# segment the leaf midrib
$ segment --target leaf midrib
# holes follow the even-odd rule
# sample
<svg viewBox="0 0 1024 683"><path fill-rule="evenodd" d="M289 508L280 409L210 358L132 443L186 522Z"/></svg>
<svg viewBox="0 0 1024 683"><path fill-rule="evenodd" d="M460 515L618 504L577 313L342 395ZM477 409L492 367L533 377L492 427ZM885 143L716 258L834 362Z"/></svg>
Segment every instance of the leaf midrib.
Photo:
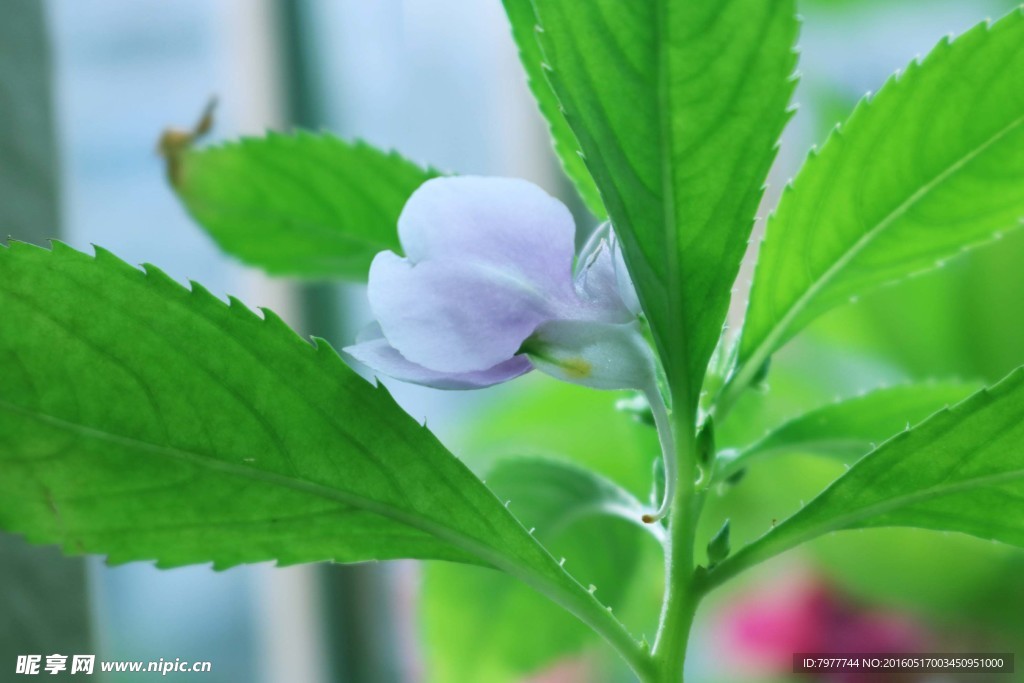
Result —
<svg viewBox="0 0 1024 683"><path fill-rule="evenodd" d="M670 114L669 77L670 68L668 0L660 0L657 4L657 20L654 27L657 50L657 84L659 140L659 158L662 187L662 227L668 257L667 268L667 296L668 310L664 312L668 325L669 338L663 341L666 347L662 351L669 355L672 347L678 348L675 358L666 358L671 364L673 376L669 379L673 394L674 408L684 416L690 413L692 400L690 382L694 380L688 376L690 368L684 360L690 357L689 343L683 329L686 305L682 293L679 268L679 238L676 211L673 153L675 144Z"/></svg>
<svg viewBox="0 0 1024 683"><path fill-rule="evenodd" d="M375 252L391 249L393 245L361 235L343 232L326 223L313 220L297 219L292 215L286 217L286 222L290 225L310 232L333 241L364 247ZM249 209L241 208L237 202L191 198L192 203L195 207L222 215L228 215L238 218L250 218L266 223L272 223L277 222L268 214L278 214L272 207L262 207L258 209ZM232 231L235 235L238 231Z"/></svg>
<svg viewBox="0 0 1024 683"><path fill-rule="evenodd" d="M788 308L786 313L771 329L746 362L744 375L751 374L756 370L771 352L779 338L786 334L790 325L806 305L810 301L829 285L832 279L866 248L870 245L872 241L934 190L952 177L970 163L991 146L1010 133L1024 122L1024 115L1014 120L968 153L958 159L915 192L857 240L843 256L834 263Z"/></svg>
<svg viewBox="0 0 1024 683"><path fill-rule="evenodd" d="M858 522L884 514L900 507L905 507L924 500L943 497L993 484L1009 483L1019 479L1024 479L1024 467L995 474L978 476L952 484L939 484L907 494L876 503L833 519L833 523L818 525L814 529L835 530L850 528ZM821 531L816 531L813 536L820 535Z"/></svg>
<svg viewBox="0 0 1024 683"><path fill-rule="evenodd" d="M510 515L514 523L545 559L549 567L533 566L449 527L401 511L371 499L322 485L239 465L191 451L154 444L67 421L52 415L22 407L0 399L0 410L4 410L46 423L79 436L139 449L161 456L217 471L310 494L328 500L364 509L433 535L482 560L484 564L505 571L540 590L598 631L605 638L629 643L635 648L623 654L636 664L641 651L621 623L610 616L592 594L588 594L576 580Z"/></svg>
<svg viewBox="0 0 1024 683"><path fill-rule="evenodd" d="M861 439L853 436L829 437L817 437L812 439L798 440L769 444L769 439L776 437L778 433L772 433L762 441L757 442L748 447L738 451L737 455L724 464L718 477L727 477L737 470L745 468L754 462L764 459L776 453L797 453L806 451L845 456L848 450L860 449L863 445L866 452L871 446L865 445L871 441L867 438ZM842 450L842 454L832 452Z"/></svg>
<svg viewBox="0 0 1024 683"><path fill-rule="evenodd" d="M467 552L497 566L508 563L495 563L493 559L501 554L488 546L454 529L425 519L372 499L312 482L234 463L190 450L157 444L143 440L111 433L107 431L69 421L43 412L25 408L4 400L0 400L0 409L30 418L87 439L92 439L140 450L174 460L183 461L207 469L237 476L262 483L274 485L362 509L387 517L445 540Z"/></svg>
<svg viewBox="0 0 1024 683"><path fill-rule="evenodd" d="M857 528L858 523L924 500L940 498L991 484L1009 483L1024 478L1024 467L1008 471L975 477L952 484L939 484L863 507L847 514L831 518L821 523L815 524L798 533L785 535L777 531L771 531L742 550L733 559L752 553L756 555L767 552L762 557L769 557L793 548L829 532ZM816 505L814 500L809 505L778 527L779 530L785 530L787 525L800 521L799 516L806 514ZM822 495L827 494L831 489L827 489Z"/></svg>

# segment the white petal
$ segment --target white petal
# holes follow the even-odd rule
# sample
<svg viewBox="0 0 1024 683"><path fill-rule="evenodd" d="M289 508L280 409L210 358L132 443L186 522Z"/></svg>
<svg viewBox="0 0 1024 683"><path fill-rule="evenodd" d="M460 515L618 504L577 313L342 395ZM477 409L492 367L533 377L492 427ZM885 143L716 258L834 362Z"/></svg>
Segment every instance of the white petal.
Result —
<svg viewBox="0 0 1024 683"><path fill-rule="evenodd" d="M407 360L383 338L375 338L342 349L360 362L381 374L403 381L441 389L477 389L501 383L519 376L533 368L526 356L518 356L487 370L467 373L442 373L430 370Z"/></svg>
<svg viewBox="0 0 1024 683"><path fill-rule="evenodd" d="M564 205L537 186L522 179L462 176L435 178L421 185L408 200L398 220L399 237L407 258L414 263L430 259L456 258L480 264L518 280L531 282L539 290L564 296L569 293L575 244L575 225L571 214Z"/></svg>

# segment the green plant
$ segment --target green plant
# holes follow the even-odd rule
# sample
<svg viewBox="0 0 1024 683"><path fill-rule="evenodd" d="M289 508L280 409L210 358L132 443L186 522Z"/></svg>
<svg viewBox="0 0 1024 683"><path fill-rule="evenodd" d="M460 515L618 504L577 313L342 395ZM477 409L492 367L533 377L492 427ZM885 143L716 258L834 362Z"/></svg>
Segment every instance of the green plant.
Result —
<svg viewBox="0 0 1024 683"><path fill-rule="evenodd" d="M559 605L605 639L644 682L680 682L693 617L706 593L767 558L834 530L898 525L959 532L1024 546L1024 376L1019 371L963 400L962 385L935 384L891 389L821 408L735 450L715 447L738 401L769 374L772 355L823 313L891 283L928 269L1020 225L1024 212L1024 11L942 42L864 101L808 160L767 224L742 330L722 333L724 318L794 89L795 0L657 0L643 1L504 0L523 63L567 174L594 215L610 221L642 310L634 320L626 293L613 313L562 318L606 326L533 335L516 352L518 362L588 386L641 389L664 449L666 506L656 515L624 489L587 468L532 458L501 463L485 484L395 404L386 391L361 379L319 338L308 345L267 310L259 317L234 299L225 305L194 283L186 290L149 265L140 272L101 249L91 258L57 243L51 251L13 242L0 256L4 380L0 383L0 526L72 553L103 553L114 562L154 558L161 567L210 562L217 568L264 560L290 563L411 558L482 565L507 573ZM195 149L191 133L164 138L175 188L190 212L225 250L272 273L362 281L376 253L401 248L395 226L410 195L440 173L361 144L300 132ZM728 521L702 552L696 542L704 504L753 461L789 449L865 456L803 508L748 545L731 551ZM664 549L665 589L653 643L637 640L607 606L644 558L644 531ZM623 359L649 339L657 355L630 357L626 381L592 372L594 348ZM528 666L578 646L577 635L552 645L519 630ZM577 544L567 565L547 549L560 535ZM600 577L613 593L596 595L585 576ZM632 336L609 343L612 325Z"/></svg>

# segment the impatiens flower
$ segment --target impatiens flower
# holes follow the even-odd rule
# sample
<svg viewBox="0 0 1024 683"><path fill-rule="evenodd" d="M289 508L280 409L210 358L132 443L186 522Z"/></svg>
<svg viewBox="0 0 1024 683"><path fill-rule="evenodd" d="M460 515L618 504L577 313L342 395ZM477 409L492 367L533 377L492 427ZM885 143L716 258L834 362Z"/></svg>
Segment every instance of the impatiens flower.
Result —
<svg viewBox="0 0 1024 683"><path fill-rule="evenodd" d="M527 181L499 178L457 177L429 180L410 197L397 226L405 258L389 251L378 254L371 267L368 294L377 326L346 351L375 370L395 378L444 389L478 388L509 380L535 367L568 381L611 389L644 389L654 376L654 358L640 333L633 290L608 227L598 230L581 254L574 274L575 230L572 216L563 204Z"/></svg>
<svg viewBox="0 0 1024 683"><path fill-rule="evenodd" d="M495 385L536 369L565 381L601 389L632 389L642 391L664 414L664 404L658 390L658 362L642 332L639 303L611 228L606 224L600 227L575 259L575 225L568 208L536 186L523 180L479 177L454 177L429 180L411 195L399 218L398 231L404 257L387 250L378 254L370 267L368 296L377 323L344 351L379 373L410 382L443 389L471 389Z"/></svg>

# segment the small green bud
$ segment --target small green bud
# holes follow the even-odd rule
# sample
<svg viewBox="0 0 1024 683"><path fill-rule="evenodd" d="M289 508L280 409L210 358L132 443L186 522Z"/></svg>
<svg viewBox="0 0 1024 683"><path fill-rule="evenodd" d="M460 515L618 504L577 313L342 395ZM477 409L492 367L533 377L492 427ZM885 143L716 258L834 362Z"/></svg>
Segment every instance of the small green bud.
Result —
<svg viewBox="0 0 1024 683"><path fill-rule="evenodd" d="M618 400L615 404L616 410L632 415L635 420L649 426L655 426L653 414L650 404L647 399L642 393L639 393L630 398Z"/></svg>
<svg viewBox="0 0 1024 683"><path fill-rule="evenodd" d="M743 468L738 470L726 478L726 483L730 485L735 485L739 483L745 476L747 472L747 468Z"/></svg>
<svg viewBox="0 0 1024 683"><path fill-rule="evenodd" d="M713 420L709 415L705 420L700 431L697 436L697 450L699 461L703 466L709 465L713 460L715 456L715 444Z"/></svg>
<svg viewBox="0 0 1024 683"><path fill-rule="evenodd" d="M726 519L722 527L709 542L707 546L707 552L709 564L709 568L713 567L728 557L730 553L730 520Z"/></svg>
<svg viewBox="0 0 1024 683"><path fill-rule="evenodd" d="M771 363L771 357L769 356L762 364L752 378L750 384L751 387L758 387L764 384L770 371Z"/></svg>

